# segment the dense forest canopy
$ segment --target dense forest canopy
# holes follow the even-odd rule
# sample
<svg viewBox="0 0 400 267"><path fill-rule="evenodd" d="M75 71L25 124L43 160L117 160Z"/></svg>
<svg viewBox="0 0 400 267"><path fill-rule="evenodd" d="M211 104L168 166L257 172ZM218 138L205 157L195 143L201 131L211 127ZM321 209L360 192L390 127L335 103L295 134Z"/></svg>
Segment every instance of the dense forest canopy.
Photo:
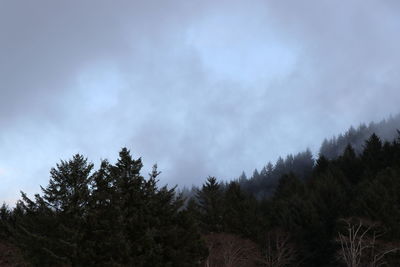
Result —
<svg viewBox="0 0 400 267"><path fill-rule="evenodd" d="M340 134L330 139L325 139L322 144L319 153L330 159L334 159L341 155L344 151L347 145L350 144L358 154L362 152L364 148L365 142L374 132L378 136L384 141L391 141L396 138L398 130L400 126L400 113L395 116L390 116L387 120L383 120L377 123L373 122L369 123L368 125L364 124L359 125L358 128L350 127L344 134Z"/></svg>
<svg viewBox="0 0 400 267"><path fill-rule="evenodd" d="M269 163L260 171L256 170L249 179L244 173L237 179L230 182L219 181L216 177L208 177L201 187L194 189L191 196L186 197L172 188L157 186L159 173L156 164L147 178L142 174L142 160L133 158L129 150L124 148L120 151L118 160L114 164L104 160L97 169L82 155L74 155L70 160L62 161L50 170L50 181L32 198L21 192L21 198L13 209L3 204L0 210L0 229L1 245L13 249L13 256L20 266L353 266L400 266L400 226L400 136L394 126L400 120L399 116L380 123L351 129L343 135L324 142L316 161L309 150L279 159L275 164ZM391 133L387 130L389 125L393 128Z"/></svg>
<svg viewBox="0 0 400 267"><path fill-rule="evenodd" d="M255 169L251 177L247 177L244 172L239 176L238 181L243 189L254 194L257 198L261 198L272 195L279 180L285 173L294 173L298 178L303 179L309 176L315 164L315 159L309 149L294 155L289 154L285 159L280 157L275 164L269 162L259 170ZM372 134L376 134L382 141L391 141L397 138L398 130L400 127L400 114L390 117L377 123L373 122L367 124L361 124L355 129L352 125L344 134L340 134L329 139L325 139L322 144L319 151L319 156L323 156L327 159L336 159L343 154L349 144L353 148L355 153L360 155L365 147L365 142Z"/></svg>

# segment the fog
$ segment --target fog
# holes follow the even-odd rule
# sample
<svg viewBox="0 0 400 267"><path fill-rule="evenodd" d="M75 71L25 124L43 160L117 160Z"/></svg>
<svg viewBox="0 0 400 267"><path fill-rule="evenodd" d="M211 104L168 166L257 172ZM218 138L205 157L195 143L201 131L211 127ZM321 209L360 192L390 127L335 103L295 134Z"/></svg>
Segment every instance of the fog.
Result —
<svg viewBox="0 0 400 267"><path fill-rule="evenodd" d="M282 156L309 148L316 154L323 139L344 131L351 125L382 119L398 113L400 68L400 37L400 4L396 1L353 0L344 2L320 1L107 1L40 1L1 1L0 6L0 173L2 199L12 202L19 197L19 189L32 194L48 181L50 169L61 159L67 159L76 153L82 153L95 163L105 158L115 161L121 147L127 146L136 157L142 157L147 171L156 162L162 172L160 179L162 184L179 185L200 184L210 174L225 180L235 178L244 170L248 173Z"/></svg>

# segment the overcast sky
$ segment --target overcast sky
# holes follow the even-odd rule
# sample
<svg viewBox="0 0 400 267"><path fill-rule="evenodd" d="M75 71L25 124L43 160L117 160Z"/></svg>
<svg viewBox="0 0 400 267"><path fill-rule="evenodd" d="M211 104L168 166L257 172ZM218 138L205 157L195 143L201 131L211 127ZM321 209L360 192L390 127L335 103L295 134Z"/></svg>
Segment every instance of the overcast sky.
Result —
<svg viewBox="0 0 400 267"><path fill-rule="evenodd" d="M323 139L344 131L351 125L382 119L399 112L400 88L400 2L396 0L361 0L339 1L326 0L278 1L214 1L90 0L46 1L0 0L0 198L10 203L19 197L19 189L31 194L39 192L39 185L47 185L50 168L61 160L80 152L96 164L105 158L115 161L121 147L129 147L135 157L143 157L146 173L155 162L161 171L160 184L183 185L201 184L209 174L225 180L235 178L244 170L248 173L282 156L309 148L316 152Z"/></svg>

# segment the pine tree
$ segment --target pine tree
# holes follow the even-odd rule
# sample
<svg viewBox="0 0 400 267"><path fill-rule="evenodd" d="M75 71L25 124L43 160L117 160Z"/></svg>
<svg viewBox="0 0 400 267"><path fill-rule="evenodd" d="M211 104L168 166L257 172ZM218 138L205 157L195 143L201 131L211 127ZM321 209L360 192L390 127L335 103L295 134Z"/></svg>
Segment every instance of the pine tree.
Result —
<svg viewBox="0 0 400 267"><path fill-rule="evenodd" d="M197 193L198 204L201 214L201 219L202 227L207 231L214 232L218 232L222 230L223 222L223 192L220 185L215 177L208 177L205 183L202 187Z"/></svg>
<svg viewBox="0 0 400 267"><path fill-rule="evenodd" d="M3 204L0 208L0 239L4 239L5 240L10 238L12 233L11 225L12 223L12 212L8 206L4 202Z"/></svg>
<svg viewBox="0 0 400 267"><path fill-rule="evenodd" d="M190 214L183 210L183 198L175 194L175 188L169 189L165 186L158 189L157 182L158 171L155 165L147 181L139 174L142 167L141 159L134 160L127 149L123 149L115 166L103 161L98 171L91 175L93 165L80 155L75 155L71 161L63 161L51 170L51 178L47 187L42 189L43 195L36 194L34 200L29 199L24 192L13 213L16 219L16 230L13 236L14 241L25 253L27 257L34 266L136 266L197 266L206 255L206 251L196 224Z"/></svg>
<svg viewBox="0 0 400 267"><path fill-rule="evenodd" d="M360 181L362 174L362 166L360 161L353 148L350 144L348 144L344 151L342 156L339 157L337 161L340 169L341 169L343 173L351 184L356 184Z"/></svg>
<svg viewBox="0 0 400 267"><path fill-rule="evenodd" d="M370 137L365 143L364 152L363 150L362 156L361 156L364 163L364 167L369 174L371 176L372 176L376 175L377 171L382 168L384 162L382 154L382 142L378 136L374 133Z"/></svg>
<svg viewBox="0 0 400 267"><path fill-rule="evenodd" d="M81 264L87 266L97 266L101 265L112 266L122 266L128 263L129 255L129 245L123 231L124 226L120 208L118 204L118 197L116 191L115 182L113 178L110 174L110 164L105 159L101 164L99 170L94 173L92 181L92 191L87 211L85 238L85 252L86 257L81 259Z"/></svg>
<svg viewBox="0 0 400 267"><path fill-rule="evenodd" d="M124 148L120 151L118 160L115 165L110 166L110 174L115 184L115 191L114 204L120 211L123 223L123 229L129 249L129 257L126 264L135 264L135 266L143 266L153 252L147 248L156 248L151 237L147 231L148 227L148 217L146 203L146 197L144 188L145 184L145 178L139 174L143 165L140 158L135 160L132 157L128 148Z"/></svg>
<svg viewBox="0 0 400 267"><path fill-rule="evenodd" d="M44 266L56 264L65 264L78 265L83 253L83 239L85 223L85 217L90 194L89 186L91 179L90 175L94 165L88 162L82 155L75 155L70 161L63 161L50 171L51 177L49 181L49 185L45 188L42 187L43 195L35 194L35 200L30 199L22 191L22 200L16 205L21 211L18 220L16 237L17 241L29 258L36 264Z"/></svg>
<svg viewBox="0 0 400 267"><path fill-rule="evenodd" d="M142 166L141 159L134 160L127 149L125 147L120 153L120 157L116 164L110 167L110 174L115 184L115 188L116 196L114 204L119 207L122 218L123 230L129 249L129 256L126 265L133 266L196 266L204 256L205 250L195 223L190 218L189 214L181 210L184 202L180 196L176 196L175 192L175 188L169 189L165 186L158 189L157 182L157 178L160 173L155 165L147 181L140 173Z"/></svg>
<svg viewBox="0 0 400 267"><path fill-rule="evenodd" d="M231 182L228 186L225 192L224 197L224 216L223 214L224 228L223 226L225 232L235 233L247 237L254 236L257 220L256 214L257 210L256 200L244 193L241 189L239 184L235 182Z"/></svg>

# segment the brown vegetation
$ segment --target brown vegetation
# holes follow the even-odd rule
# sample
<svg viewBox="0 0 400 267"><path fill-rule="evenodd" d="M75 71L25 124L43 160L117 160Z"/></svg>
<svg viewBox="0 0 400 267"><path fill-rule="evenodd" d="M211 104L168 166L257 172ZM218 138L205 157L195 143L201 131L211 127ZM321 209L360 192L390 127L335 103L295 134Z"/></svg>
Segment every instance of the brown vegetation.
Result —
<svg viewBox="0 0 400 267"><path fill-rule="evenodd" d="M204 264L204 267L249 267L256 266L255 263L258 253L257 247L255 243L247 239L242 238L236 235L225 233L211 233L205 236L206 243L209 251L209 255Z"/></svg>
<svg viewBox="0 0 400 267"><path fill-rule="evenodd" d="M14 246L6 242L2 241L0 241L0 266L5 267L24 267L29 266L23 259L21 254L19 250Z"/></svg>
<svg viewBox="0 0 400 267"><path fill-rule="evenodd" d="M260 261L264 266L269 267L274 267L295 266L294 263L297 257L297 251L295 245L291 242L289 234L283 231L279 230L273 230L267 234L266 243L265 249L262 254L262 257L260 257Z"/></svg>
<svg viewBox="0 0 400 267"><path fill-rule="evenodd" d="M338 234L338 241L341 245L341 249L339 252L339 258L349 267L354 267L365 266L370 267L387 266L387 263L384 258L389 254L399 250L399 246L391 243L382 241L381 238L385 232L384 228L379 223L373 222L359 218L349 218L341 220L345 226L345 230L341 233Z"/></svg>

